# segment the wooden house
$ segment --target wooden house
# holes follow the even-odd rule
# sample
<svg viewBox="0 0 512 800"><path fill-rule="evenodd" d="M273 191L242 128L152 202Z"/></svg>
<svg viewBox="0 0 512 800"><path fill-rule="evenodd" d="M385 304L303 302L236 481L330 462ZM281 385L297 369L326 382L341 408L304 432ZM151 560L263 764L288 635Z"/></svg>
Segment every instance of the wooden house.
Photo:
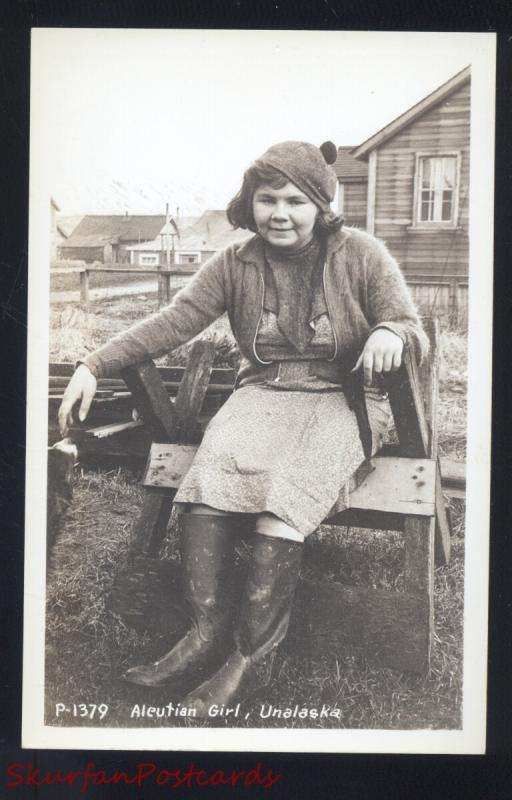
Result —
<svg viewBox="0 0 512 800"><path fill-rule="evenodd" d="M340 148L336 169L340 186L338 193L338 206L344 213L346 223L364 228L383 240L399 262L418 305L423 312L444 315L463 323L467 314L469 242L468 230L469 218L470 94L471 74L468 66L410 109L358 146L347 152L347 148ZM355 162L361 163L367 170L366 176L356 171ZM361 213L366 201L366 214Z"/></svg>
<svg viewBox="0 0 512 800"><path fill-rule="evenodd" d="M89 263L96 261L103 263L128 263L130 258L128 248L132 245L154 240L167 222L165 215L126 215L85 215L69 237L58 249L58 256L62 259L82 260Z"/></svg>

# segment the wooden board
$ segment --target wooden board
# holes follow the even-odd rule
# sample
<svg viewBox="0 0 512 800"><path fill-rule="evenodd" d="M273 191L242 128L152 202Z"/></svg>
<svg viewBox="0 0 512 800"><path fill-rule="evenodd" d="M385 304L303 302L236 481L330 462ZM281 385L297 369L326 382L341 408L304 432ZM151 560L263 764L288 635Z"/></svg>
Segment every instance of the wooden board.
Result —
<svg viewBox="0 0 512 800"><path fill-rule="evenodd" d="M124 422L114 423L92 428L86 430L86 434L99 439L108 437L143 426L144 424L142 419L137 419Z"/></svg>
<svg viewBox="0 0 512 800"><path fill-rule="evenodd" d="M425 458L429 453L429 442L430 436L425 417L422 390L415 361L409 352L405 349L402 367L397 372L384 374L384 382L389 394L389 398L402 455L407 457L414 458Z"/></svg>
<svg viewBox="0 0 512 800"><path fill-rule="evenodd" d="M423 655L425 667L429 665L432 638L434 629L434 546L436 522L434 516L429 519L411 516L406 517L404 531L405 562L404 575L404 581L405 591L419 597L422 602L421 613L411 619L411 625L422 633L424 646Z"/></svg>
<svg viewBox="0 0 512 800"><path fill-rule="evenodd" d="M201 435L198 431L198 419L209 383L215 356L215 347L213 342L198 341L193 344L188 364L180 385L175 402L175 408L179 421L179 443L193 443L201 440Z"/></svg>
<svg viewBox="0 0 512 800"><path fill-rule="evenodd" d="M373 460L374 470L370 472L361 485L350 494L350 506L354 508L394 513L411 514L422 516L432 516L435 511L435 462L428 459L409 459L397 457L382 457Z"/></svg>
<svg viewBox="0 0 512 800"><path fill-rule="evenodd" d="M143 418L151 433L154 441L164 442L173 441L177 433L178 419L174 407L169 398L155 365L153 361L147 361L137 365L123 369L121 373L126 384L132 395L134 404Z"/></svg>
<svg viewBox="0 0 512 800"><path fill-rule="evenodd" d="M146 470L143 480L144 487L167 488L178 488L187 472L198 449L198 445L188 445L153 443L151 447Z"/></svg>
<svg viewBox="0 0 512 800"><path fill-rule="evenodd" d="M451 554L451 529L450 518L445 505L442 488L442 482L440 462L438 458L436 465L435 490L436 517L435 538L435 561L436 565L445 565L449 563Z"/></svg>
<svg viewBox="0 0 512 800"><path fill-rule="evenodd" d="M175 382L180 383L186 370L186 366L163 367L159 366L155 368L164 382ZM233 386L235 381L236 374L234 370L229 368L214 368L212 371L211 380L213 384L223 384ZM71 362L52 362L49 366L49 377L60 376L70 379L75 370L75 364ZM112 379L99 379L98 385L102 385L103 381Z"/></svg>

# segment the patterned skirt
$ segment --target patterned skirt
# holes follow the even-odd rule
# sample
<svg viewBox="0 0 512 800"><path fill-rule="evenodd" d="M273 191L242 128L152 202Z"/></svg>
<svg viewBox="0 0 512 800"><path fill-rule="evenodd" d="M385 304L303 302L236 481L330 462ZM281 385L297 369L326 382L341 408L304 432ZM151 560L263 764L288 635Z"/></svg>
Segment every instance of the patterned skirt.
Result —
<svg viewBox="0 0 512 800"><path fill-rule="evenodd" d="M252 385L236 390L210 422L191 467L184 479L175 498L176 503L202 503L225 511L255 514L263 512L272 513L305 536L309 535L329 516L349 507L349 493L356 485L355 473L364 460L357 422L341 390L311 392L277 390L265 385ZM378 450L391 419L389 403L376 392L367 390L367 409L373 436L373 451Z"/></svg>

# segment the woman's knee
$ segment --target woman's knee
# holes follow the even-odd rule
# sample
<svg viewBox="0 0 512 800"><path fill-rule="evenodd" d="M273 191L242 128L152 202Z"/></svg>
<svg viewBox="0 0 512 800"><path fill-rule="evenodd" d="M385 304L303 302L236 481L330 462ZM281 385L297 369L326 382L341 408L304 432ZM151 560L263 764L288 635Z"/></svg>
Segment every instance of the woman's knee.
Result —
<svg viewBox="0 0 512 800"><path fill-rule="evenodd" d="M218 509L205 504L199 504L194 503L189 505L187 509L186 513L199 515L228 516L230 515L230 512Z"/></svg>
<svg viewBox="0 0 512 800"><path fill-rule="evenodd" d="M274 514L265 512L257 515L256 520L256 532L271 537L285 539L298 542L304 542L304 535L294 528L286 523Z"/></svg>

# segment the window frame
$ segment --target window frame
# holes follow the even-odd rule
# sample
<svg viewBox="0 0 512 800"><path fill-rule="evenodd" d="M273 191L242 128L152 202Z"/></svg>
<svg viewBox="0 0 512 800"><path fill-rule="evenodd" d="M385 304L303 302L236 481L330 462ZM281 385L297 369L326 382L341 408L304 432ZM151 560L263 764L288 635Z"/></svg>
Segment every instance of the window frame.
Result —
<svg viewBox="0 0 512 800"><path fill-rule="evenodd" d="M200 251L176 251L177 261L177 265L182 266L192 265L200 263ZM182 258L188 258L193 256L196 260L192 262L186 261L182 261Z"/></svg>
<svg viewBox="0 0 512 800"><path fill-rule="evenodd" d="M159 265L159 257L158 253L141 253L139 257L139 266L145 266L150 267ZM148 258L155 259L148 263L144 263L144 259Z"/></svg>
<svg viewBox="0 0 512 800"><path fill-rule="evenodd" d="M457 228L459 224L459 205L461 162L461 151L445 151L437 152L425 151L427 152L416 152L415 170L413 208L413 223L411 227L415 230L428 230L451 229ZM455 180L453 192L453 196L452 215L450 220L435 220L429 221L420 219L421 209L421 194L420 177L422 172L421 161L428 158L432 159L449 158L455 158Z"/></svg>

